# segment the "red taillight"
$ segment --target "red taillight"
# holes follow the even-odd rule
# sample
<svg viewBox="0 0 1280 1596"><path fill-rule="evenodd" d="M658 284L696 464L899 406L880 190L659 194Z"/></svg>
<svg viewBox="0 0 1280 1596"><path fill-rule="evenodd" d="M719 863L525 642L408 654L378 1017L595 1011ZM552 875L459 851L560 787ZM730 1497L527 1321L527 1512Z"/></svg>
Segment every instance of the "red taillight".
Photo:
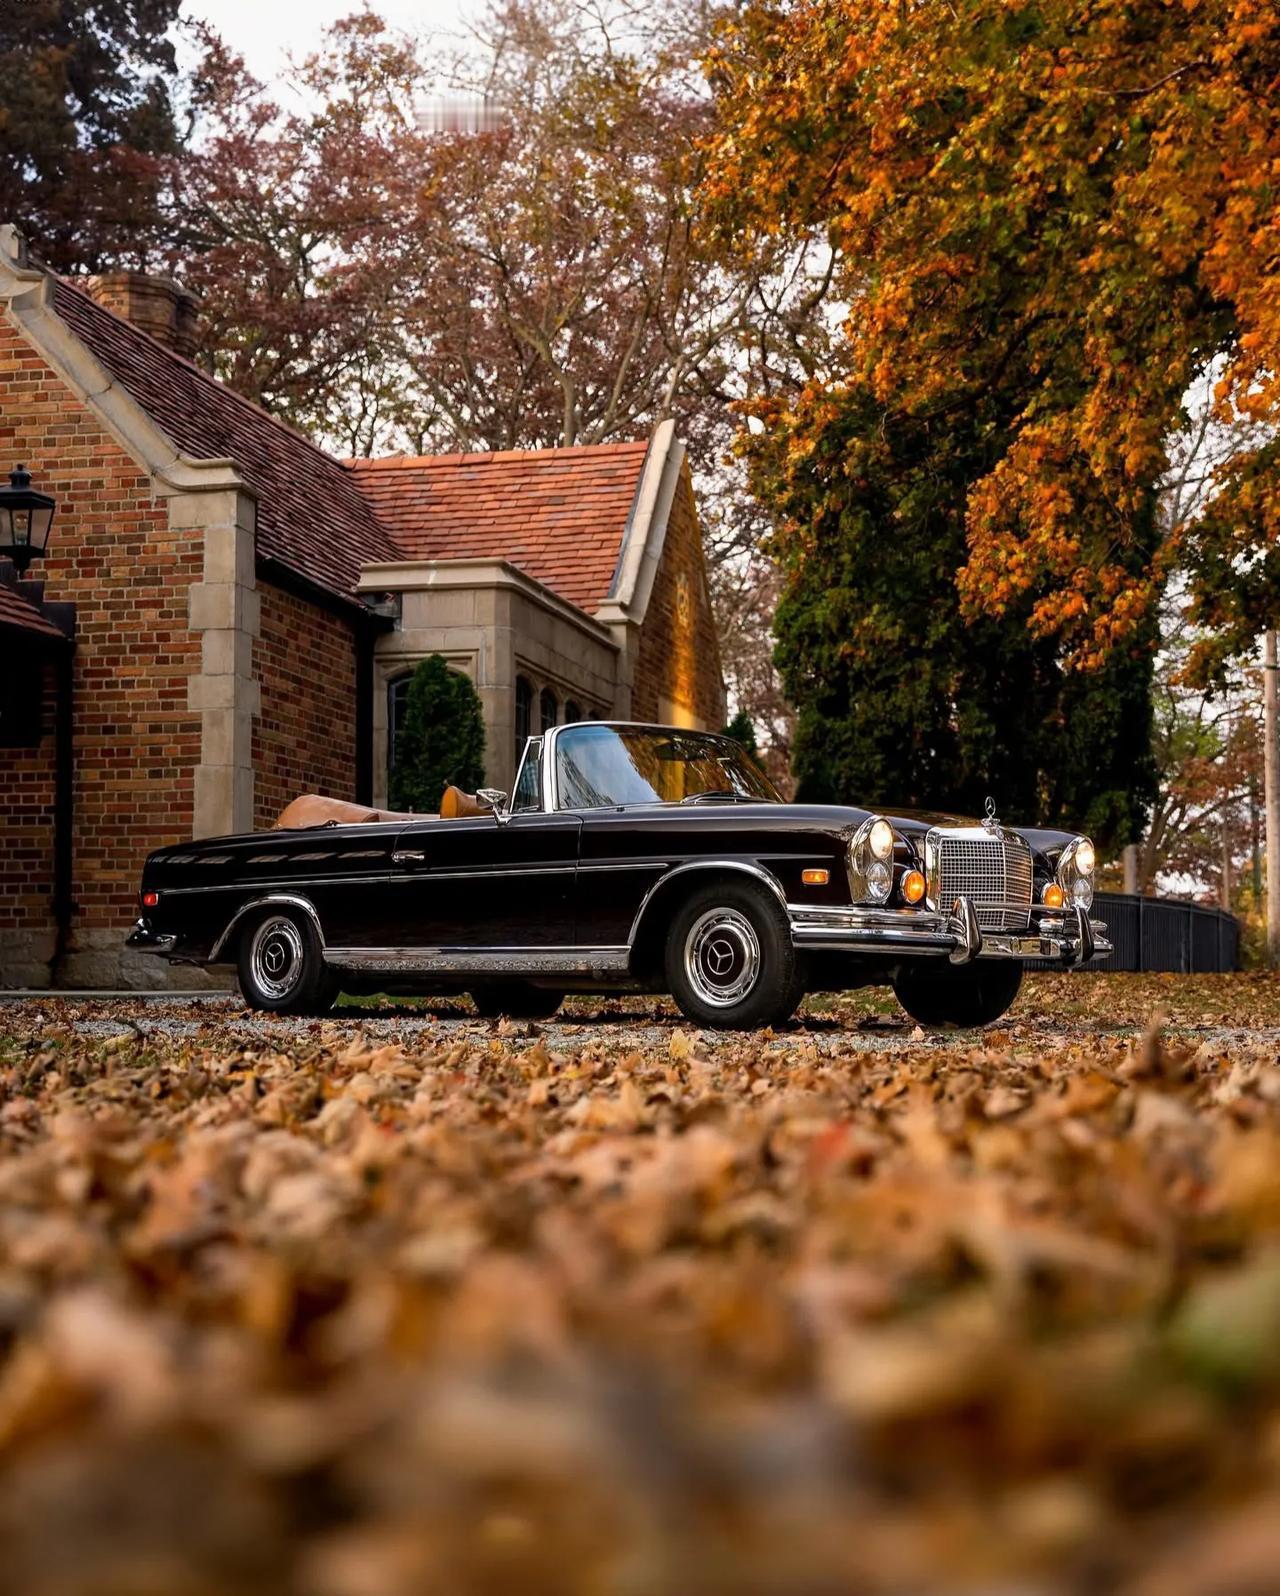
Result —
<svg viewBox="0 0 1280 1596"><path fill-rule="evenodd" d="M141 903L143 908L153 908L157 906L159 901L159 893L155 891L149 891L141 893Z"/></svg>

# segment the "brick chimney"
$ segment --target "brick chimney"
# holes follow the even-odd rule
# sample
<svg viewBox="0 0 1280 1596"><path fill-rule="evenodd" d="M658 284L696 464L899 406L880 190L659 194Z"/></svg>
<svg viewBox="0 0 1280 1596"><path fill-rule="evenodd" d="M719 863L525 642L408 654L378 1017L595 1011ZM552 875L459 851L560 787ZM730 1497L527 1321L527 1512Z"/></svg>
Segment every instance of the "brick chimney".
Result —
<svg viewBox="0 0 1280 1596"><path fill-rule="evenodd" d="M95 301L129 321L181 355L193 359L197 346L198 297L172 279L133 271L118 271L84 278L84 286Z"/></svg>

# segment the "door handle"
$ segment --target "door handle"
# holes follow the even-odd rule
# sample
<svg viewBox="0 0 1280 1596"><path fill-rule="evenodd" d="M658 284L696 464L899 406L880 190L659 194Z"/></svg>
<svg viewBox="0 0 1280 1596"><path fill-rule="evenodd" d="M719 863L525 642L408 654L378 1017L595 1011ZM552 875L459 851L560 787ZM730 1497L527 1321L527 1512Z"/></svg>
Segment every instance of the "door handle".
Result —
<svg viewBox="0 0 1280 1596"><path fill-rule="evenodd" d="M394 851L392 857L393 864L401 864L425 862L426 857L425 852L416 850Z"/></svg>

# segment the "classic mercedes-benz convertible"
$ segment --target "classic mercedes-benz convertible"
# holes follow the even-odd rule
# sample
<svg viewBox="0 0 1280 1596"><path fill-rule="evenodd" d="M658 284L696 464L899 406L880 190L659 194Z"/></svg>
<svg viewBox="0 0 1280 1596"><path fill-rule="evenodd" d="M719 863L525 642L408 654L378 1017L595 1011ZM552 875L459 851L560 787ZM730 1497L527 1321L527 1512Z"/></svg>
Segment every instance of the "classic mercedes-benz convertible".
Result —
<svg viewBox="0 0 1280 1596"><path fill-rule="evenodd" d="M1095 860L1089 839L1061 831L1005 827L990 812L980 823L942 815L785 803L745 750L724 736L649 725L590 722L555 727L527 742L513 792L447 790L439 815L393 815L312 795L296 800L271 831L183 844L158 850L145 863L137 922L127 944L177 962L237 965L243 998L254 1008L288 1014L323 1013L341 991L441 995L469 992L483 1015L547 1018L569 992L671 993L687 1018L702 1026L745 1029L785 1021L806 993L889 983L905 1010L922 1024L980 1025L997 1019L1016 998L1026 960L1081 966L1110 951L1103 924L1090 919Z"/></svg>

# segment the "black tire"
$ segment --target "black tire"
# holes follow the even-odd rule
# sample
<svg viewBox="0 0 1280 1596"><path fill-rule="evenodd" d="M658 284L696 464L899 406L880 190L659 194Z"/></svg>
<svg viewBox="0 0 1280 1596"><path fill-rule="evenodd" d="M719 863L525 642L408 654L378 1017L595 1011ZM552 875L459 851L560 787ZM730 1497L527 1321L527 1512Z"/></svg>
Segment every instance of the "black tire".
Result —
<svg viewBox="0 0 1280 1596"><path fill-rule="evenodd" d="M896 998L908 1015L923 1026L935 1027L949 1024L965 1028L976 1028L999 1020L1010 1008L1018 994L1023 978L1023 965L1013 960L991 959L960 966L944 962L923 962L902 966L892 984Z"/></svg>
<svg viewBox="0 0 1280 1596"><path fill-rule="evenodd" d="M240 990L247 1005L255 1010L285 1015L318 1015L329 1012L339 992L338 978L324 961L320 940L308 915L294 910L273 909L254 916L239 937L237 965Z"/></svg>
<svg viewBox="0 0 1280 1596"><path fill-rule="evenodd" d="M555 1015L564 999L565 992L539 988L531 983L516 980L489 984L475 988L471 994L478 1013L487 1020L501 1018L537 1020L548 1019Z"/></svg>
<svg viewBox="0 0 1280 1596"><path fill-rule="evenodd" d="M666 984L683 1014L699 1026L720 1029L752 1029L779 1024L793 1014L804 991L802 970L792 941L789 921L783 907L769 892L749 882L719 881L696 890L677 911L668 932L665 953Z"/></svg>

